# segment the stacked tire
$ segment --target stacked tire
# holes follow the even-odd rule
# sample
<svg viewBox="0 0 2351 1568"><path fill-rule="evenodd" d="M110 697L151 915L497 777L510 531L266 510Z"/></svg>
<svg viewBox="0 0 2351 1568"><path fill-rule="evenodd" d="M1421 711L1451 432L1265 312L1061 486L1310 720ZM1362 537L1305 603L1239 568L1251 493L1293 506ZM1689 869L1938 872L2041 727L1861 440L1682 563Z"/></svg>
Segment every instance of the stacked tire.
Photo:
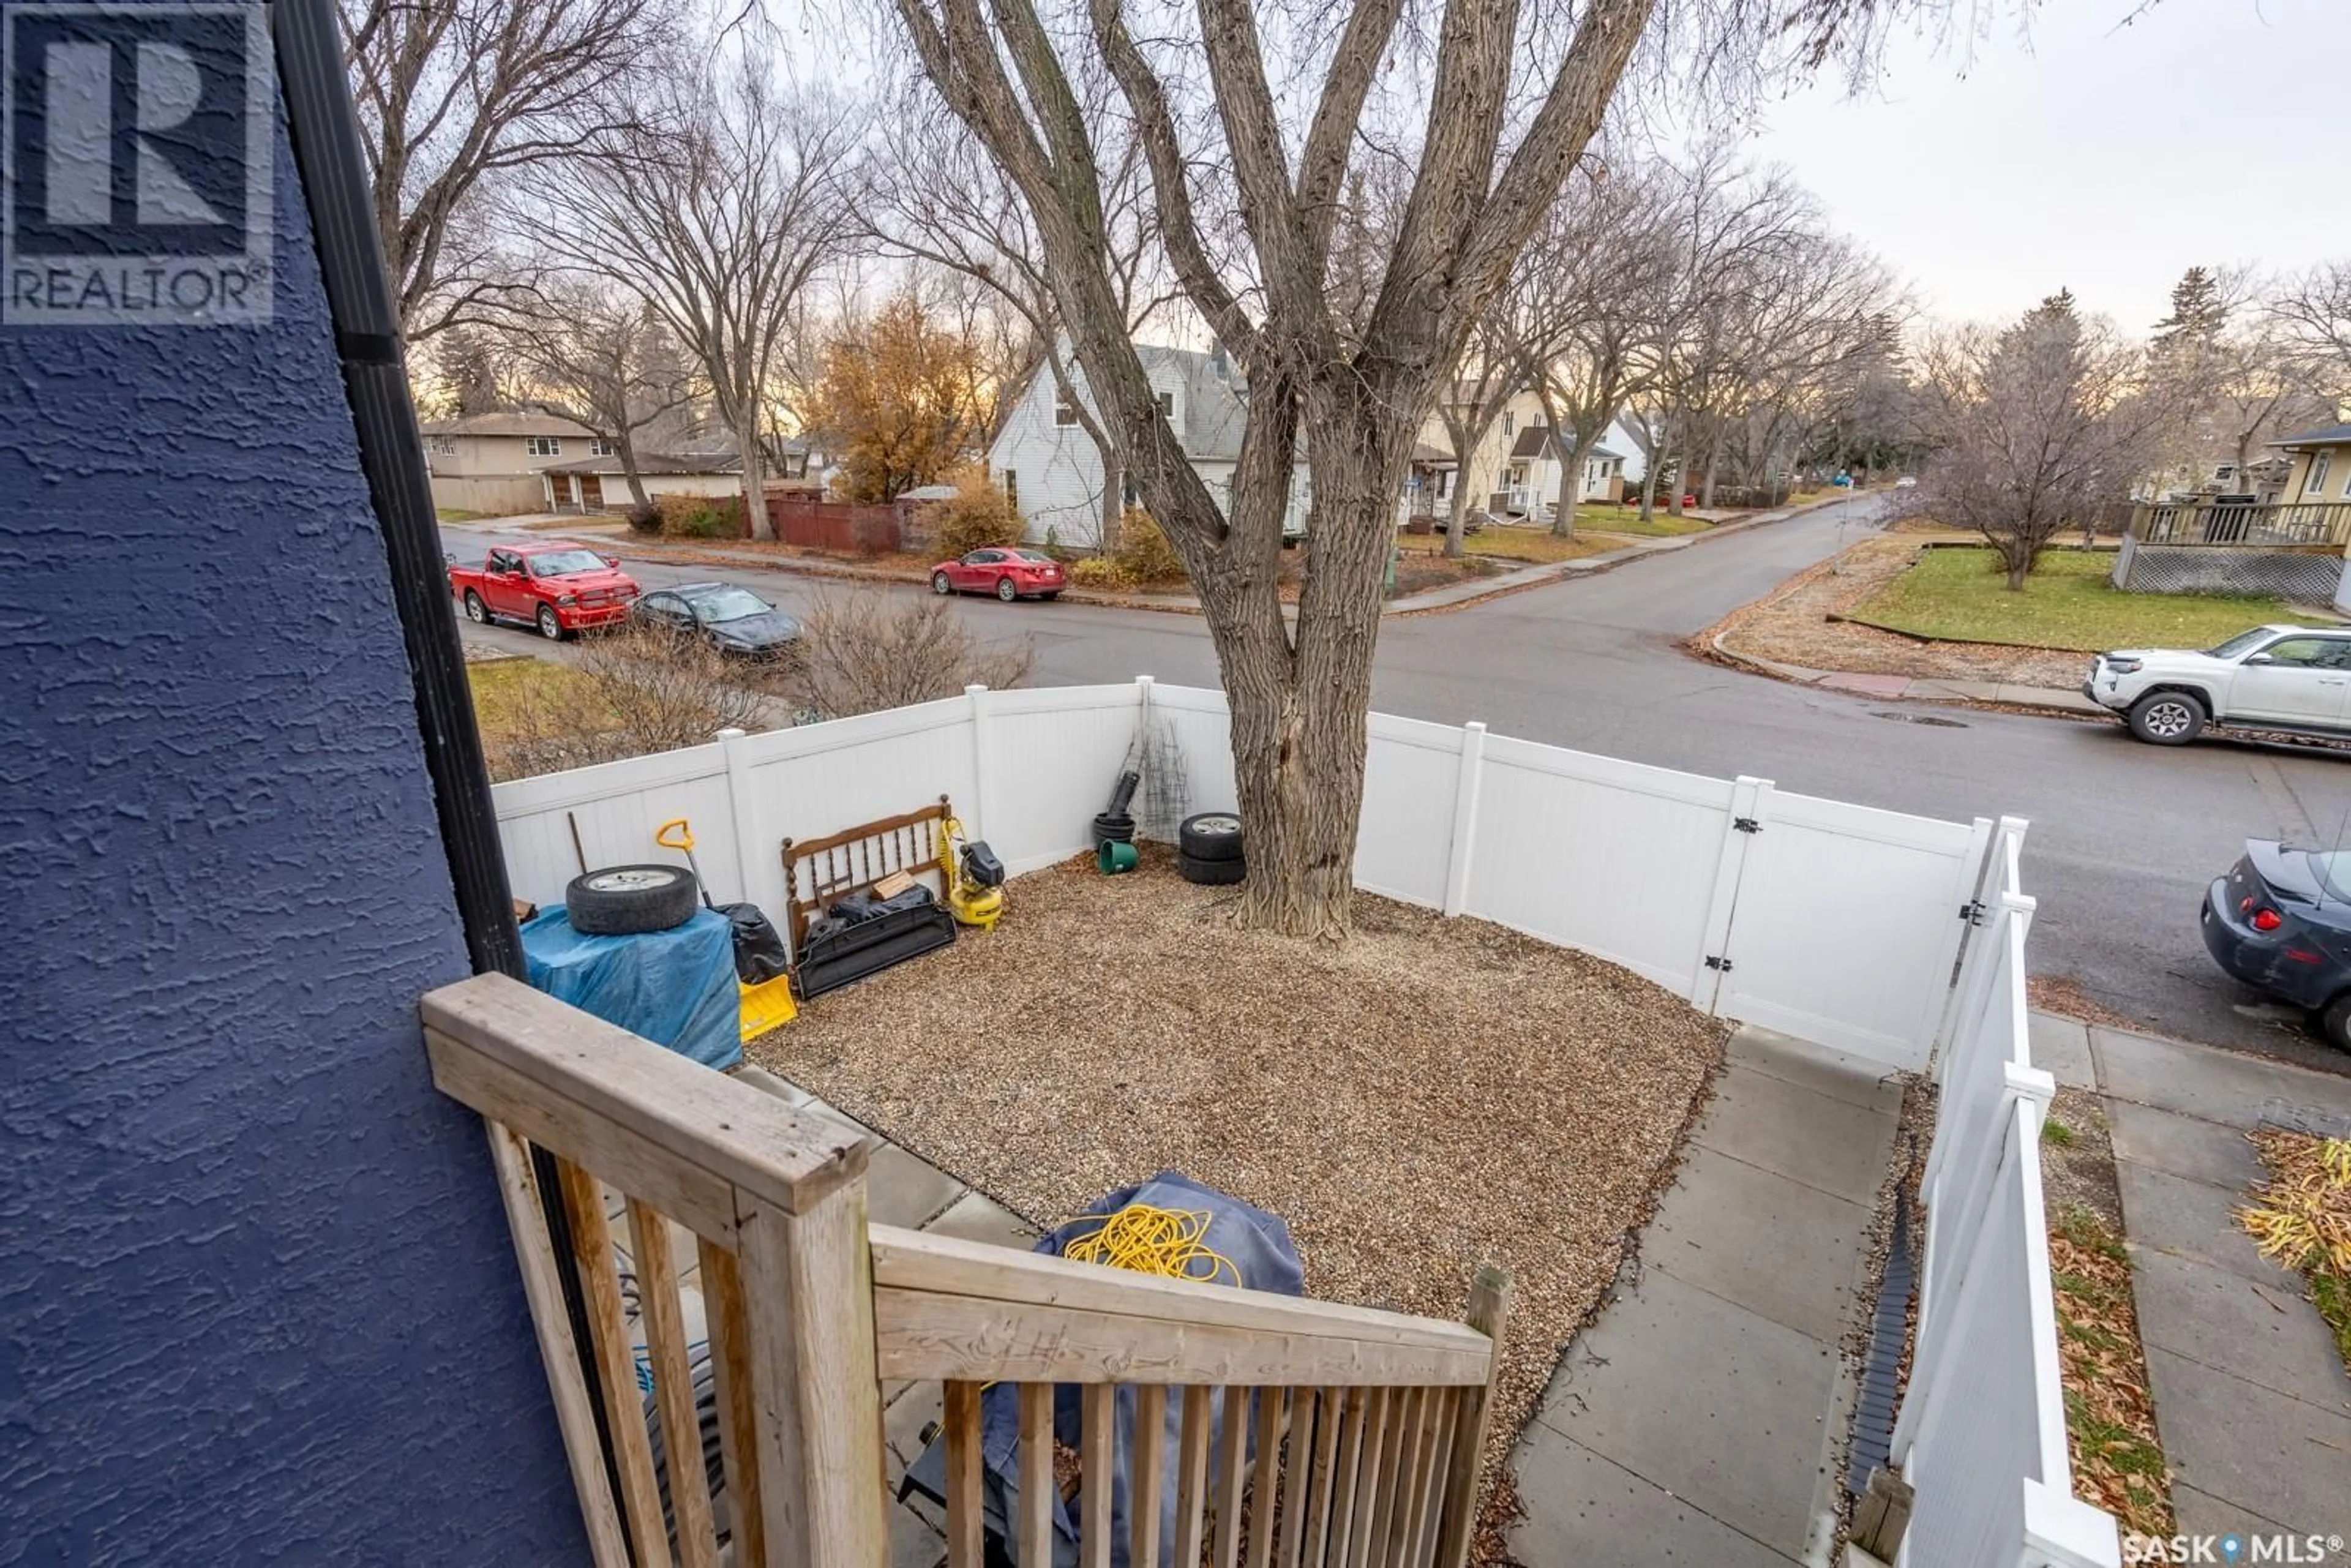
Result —
<svg viewBox="0 0 2351 1568"><path fill-rule="evenodd" d="M572 929L584 935L622 936L666 931L686 923L699 907L697 880L686 868L656 864L615 866L601 869L572 879L566 891L567 915Z"/></svg>
<svg viewBox="0 0 2351 1568"><path fill-rule="evenodd" d="M1241 821L1232 812L1207 812L1187 817L1179 826L1177 862L1179 873L1186 882L1203 885L1231 885L1244 881L1246 874L1245 848Z"/></svg>

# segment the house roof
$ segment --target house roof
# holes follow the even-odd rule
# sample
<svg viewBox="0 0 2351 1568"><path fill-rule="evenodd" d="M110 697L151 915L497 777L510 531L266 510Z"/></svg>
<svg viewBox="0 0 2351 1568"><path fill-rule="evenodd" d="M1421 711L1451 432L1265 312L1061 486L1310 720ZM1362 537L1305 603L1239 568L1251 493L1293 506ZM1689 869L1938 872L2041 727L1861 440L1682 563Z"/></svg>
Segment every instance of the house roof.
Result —
<svg viewBox="0 0 2351 1568"><path fill-rule="evenodd" d="M1622 461L1625 455L1604 445L1596 444L1586 453L1587 458L1594 458Z"/></svg>
<svg viewBox="0 0 2351 1568"><path fill-rule="evenodd" d="M671 476L733 476L741 473L740 460L731 454L684 455L639 453L636 461L640 474ZM547 465L540 472L555 475L621 475L626 470L618 455L590 457Z"/></svg>
<svg viewBox="0 0 2351 1568"><path fill-rule="evenodd" d="M1514 460L1531 459L1541 455L1555 461L1565 462L1572 454L1570 449L1557 439L1559 432L1549 425L1531 424L1519 432L1509 456Z"/></svg>
<svg viewBox="0 0 2351 1568"><path fill-rule="evenodd" d="M2291 448L2330 445L2351 444L2351 423L2342 423L2312 430L2288 436L2269 444L2273 446Z"/></svg>
<svg viewBox="0 0 2351 1568"><path fill-rule="evenodd" d="M1426 443L1416 443L1410 460L1416 465L1434 467L1458 465L1456 455L1446 448Z"/></svg>
<svg viewBox="0 0 2351 1568"><path fill-rule="evenodd" d="M576 422L561 416L537 412L493 412L452 419L425 422L421 425L423 434L444 436L590 436L593 433Z"/></svg>

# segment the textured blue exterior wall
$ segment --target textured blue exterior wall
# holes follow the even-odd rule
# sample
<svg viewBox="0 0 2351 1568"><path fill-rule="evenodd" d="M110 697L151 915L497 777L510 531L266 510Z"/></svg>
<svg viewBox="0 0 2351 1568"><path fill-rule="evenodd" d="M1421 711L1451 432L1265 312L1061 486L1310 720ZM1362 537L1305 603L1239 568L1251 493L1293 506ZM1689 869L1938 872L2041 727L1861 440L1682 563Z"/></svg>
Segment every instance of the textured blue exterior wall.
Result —
<svg viewBox="0 0 2351 1568"><path fill-rule="evenodd" d="M415 1015L420 993L467 973L377 528L368 507L294 165L278 135L276 320L250 329L0 329L0 1563L548 1563L584 1562L585 1546L477 1120L432 1090Z"/></svg>

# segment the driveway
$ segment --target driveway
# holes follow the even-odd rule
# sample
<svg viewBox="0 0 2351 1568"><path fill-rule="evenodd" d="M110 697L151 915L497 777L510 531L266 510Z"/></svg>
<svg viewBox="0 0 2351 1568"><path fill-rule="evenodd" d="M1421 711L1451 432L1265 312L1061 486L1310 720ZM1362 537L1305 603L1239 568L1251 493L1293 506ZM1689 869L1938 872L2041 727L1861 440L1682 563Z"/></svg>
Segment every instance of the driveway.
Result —
<svg viewBox="0 0 2351 1568"><path fill-rule="evenodd" d="M2205 885L2256 835L2334 844L2351 837L2351 766L2319 749L2214 740L2176 750L2139 746L2115 726L1883 701L1801 687L1697 661L1678 651L1681 640L1867 531L1880 502L1866 497L1604 572L1445 614L1389 620L1382 628L1374 700L1384 711L1447 724L1479 718L1498 733L1716 776L1761 775L1782 789L1953 819L2014 814L2031 819L2024 876L2041 904L2031 938L2035 972L2074 977L2099 1000L2159 1032L2269 1053L2335 1072L2351 1072L2351 1057L2325 1047L2303 1025L2220 975L2202 949L2196 915ZM1104 682L1143 674L1182 684L1216 685L1215 656L1197 617L1078 605L962 601L956 611L982 637L1029 637L1040 685ZM810 596L810 580L767 571L726 572L790 608ZM629 561L647 584L716 575L709 570ZM491 536L478 526L443 530L461 560L486 549ZM526 633L487 633L523 649L545 647ZM606 537L603 547L628 559L626 538Z"/></svg>

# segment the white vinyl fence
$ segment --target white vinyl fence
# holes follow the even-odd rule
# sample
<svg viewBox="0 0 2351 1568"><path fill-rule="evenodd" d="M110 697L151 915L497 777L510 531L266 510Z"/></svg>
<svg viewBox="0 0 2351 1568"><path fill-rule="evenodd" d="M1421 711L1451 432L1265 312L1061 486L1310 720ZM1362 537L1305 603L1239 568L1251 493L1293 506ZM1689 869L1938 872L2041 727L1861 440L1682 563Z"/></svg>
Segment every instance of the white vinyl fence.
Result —
<svg viewBox="0 0 2351 1568"><path fill-rule="evenodd" d="M1949 998L1949 1022L1938 1064L1938 1119L1922 1185L1928 1224L1912 1371L1894 1436L1892 1456L1917 1493L1900 1558L1904 1568L1975 1568L1984 1564L2112 1568L2120 1559L2113 1517L2073 1497L2038 1148L2054 1081L2030 1062L2024 945L2035 902L2022 894L2017 864L2024 824L2003 818L1987 862L1982 918Z"/></svg>
<svg viewBox="0 0 2351 1568"><path fill-rule="evenodd" d="M1712 779L1441 725L1373 715L1355 877L1360 886L1408 903L1484 918L1620 963L1720 1016L1765 1025L1898 1069L1926 1066L1991 831L1776 791L1767 779ZM730 734L706 746L499 785L494 794L515 894L551 905L580 866L674 860L652 841L661 822L689 817L714 897L783 909L780 844L909 810L945 795L1016 876L1089 849L1088 825L1144 727L1181 772L1190 810L1237 804L1223 694L1144 681L1132 684L990 692L758 736Z"/></svg>

